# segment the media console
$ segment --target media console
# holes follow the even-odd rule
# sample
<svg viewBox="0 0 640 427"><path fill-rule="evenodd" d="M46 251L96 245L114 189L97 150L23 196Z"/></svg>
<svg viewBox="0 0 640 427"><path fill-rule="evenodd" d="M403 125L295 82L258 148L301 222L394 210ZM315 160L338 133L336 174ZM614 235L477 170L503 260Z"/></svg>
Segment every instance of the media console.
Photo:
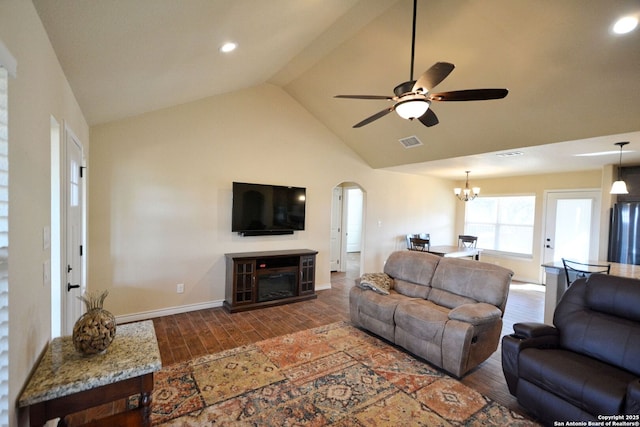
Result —
<svg viewBox="0 0 640 427"><path fill-rule="evenodd" d="M225 254L226 260L226 276L225 299L223 305L230 313L317 298L315 291L315 262L317 251L305 249L292 250L234 253Z"/></svg>

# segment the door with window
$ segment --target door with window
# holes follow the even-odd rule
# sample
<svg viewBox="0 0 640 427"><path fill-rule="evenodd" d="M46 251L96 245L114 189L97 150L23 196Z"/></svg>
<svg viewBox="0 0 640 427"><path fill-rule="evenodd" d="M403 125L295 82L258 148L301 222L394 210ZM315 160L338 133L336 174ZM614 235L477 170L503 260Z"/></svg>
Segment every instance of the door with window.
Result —
<svg viewBox="0 0 640 427"><path fill-rule="evenodd" d="M62 284L62 315L63 335L72 334L74 322L81 316L83 310L82 303L77 297L82 295L84 289L83 254L84 250L83 193L82 167L83 163L83 149L79 140L69 129L65 127L65 150L66 154L65 165L66 169L65 176L65 204L66 216L65 263L64 268L67 273L66 282Z"/></svg>
<svg viewBox="0 0 640 427"><path fill-rule="evenodd" d="M583 191L550 191L546 193L545 202L546 202L543 256L543 263L549 263L566 258L585 261L598 259L599 234L598 230L600 222L600 190L585 190Z"/></svg>

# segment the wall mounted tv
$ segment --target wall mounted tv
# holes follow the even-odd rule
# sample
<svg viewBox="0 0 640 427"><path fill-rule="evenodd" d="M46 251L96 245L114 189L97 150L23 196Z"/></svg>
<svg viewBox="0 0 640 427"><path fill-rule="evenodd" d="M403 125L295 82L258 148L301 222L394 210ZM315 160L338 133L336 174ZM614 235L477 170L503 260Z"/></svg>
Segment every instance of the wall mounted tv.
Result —
<svg viewBox="0 0 640 427"><path fill-rule="evenodd" d="M306 188L260 184L233 182L232 223L232 231L244 236L276 235L281 234L292 234L297 230L304 230L305 224Z"/></svg>

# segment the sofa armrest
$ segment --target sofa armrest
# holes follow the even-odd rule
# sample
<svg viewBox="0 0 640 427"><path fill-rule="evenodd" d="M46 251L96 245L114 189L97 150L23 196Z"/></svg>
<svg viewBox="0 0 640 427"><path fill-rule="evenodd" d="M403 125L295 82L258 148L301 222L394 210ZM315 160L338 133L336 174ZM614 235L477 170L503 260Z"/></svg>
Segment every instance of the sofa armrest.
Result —
<svg viewBox="0 0 640 427"><path fill-rule="evenodd" d="M448 316L450 320L456 320L474 325L475 326L494 322L502 318L502 313L500 309L490 304L484 303L474 303L470 304L463 304L451 310Z"/></svg>
<svg viewBox="0 0 640 427"><path fill-rule="evenodd" d="M510 393L515 396L517 395L517 388L519 377L519 356L522 351L528 348L557 348L559 341L559 336L558 331L555 327L541 323L527 322L529 323L518 323L514 324L514 334L504 336L502 340L502 365L503 371Z"/></svg>
<svg viewBox="0 0 640 427"><path fill-rule="evenodd" d="M627 388L626 402L624 410L624 414L640 414L640 379L636 379L629 384Z"/></svg>
<svg viewBox="0 0 640 427"><path fill-rule="evenodd" d="M558 330L553 326L541 323L533 322L523 322L521 323L517 323L513 325L514 333L515 337L522 339L532 338L547 337L558 337Z"/></svg>

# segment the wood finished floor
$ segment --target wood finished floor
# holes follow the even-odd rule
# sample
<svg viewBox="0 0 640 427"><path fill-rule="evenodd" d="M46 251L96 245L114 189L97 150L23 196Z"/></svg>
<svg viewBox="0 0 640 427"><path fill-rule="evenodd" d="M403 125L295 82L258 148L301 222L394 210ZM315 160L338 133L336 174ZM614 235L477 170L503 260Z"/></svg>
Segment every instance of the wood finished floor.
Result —
<svg viewBox="0 0 640 427"><path fill-rule="evenodd" d="M318 299L279 306L231 314L220 308L207 309L153 319L162 359L163 366L186 361L194 358L266 339L339 321L349 321L348 294L359 271L357 259L352 261L348 273L332 273L331 280L332 289L318 291ZM523 413L513 396L509 394L501 367L500 347L490 358L462 379L463 383L516 412ZM511 334L513 323L527 321L543 321L544 293L541 286L512 283L503 321L503 335ZM97 410L67 418L70 425L121 410L122 404L105 405Z"/></svg>
<svg viewBox="0 0 640 427"><path fill-rule="evenodd" d="M318 292L318 299L314 300L240 313L229 314L223 309L204 310L154 319L154 323L164 366L188 360L205 354L212 353L265 339L343 320L349 322L348 297L349 290L353 284L353 279L342 273L332 273L332 289ZM502 370L500 348L489 359L463 378L462 382L496 401L513 410L522 412L515 399L508 391ZM504 318L503 335L512 333L512 325L517 322L528 321L543 321L544 293L540 291L540 287L514 283L511 288Z"/></svg>

